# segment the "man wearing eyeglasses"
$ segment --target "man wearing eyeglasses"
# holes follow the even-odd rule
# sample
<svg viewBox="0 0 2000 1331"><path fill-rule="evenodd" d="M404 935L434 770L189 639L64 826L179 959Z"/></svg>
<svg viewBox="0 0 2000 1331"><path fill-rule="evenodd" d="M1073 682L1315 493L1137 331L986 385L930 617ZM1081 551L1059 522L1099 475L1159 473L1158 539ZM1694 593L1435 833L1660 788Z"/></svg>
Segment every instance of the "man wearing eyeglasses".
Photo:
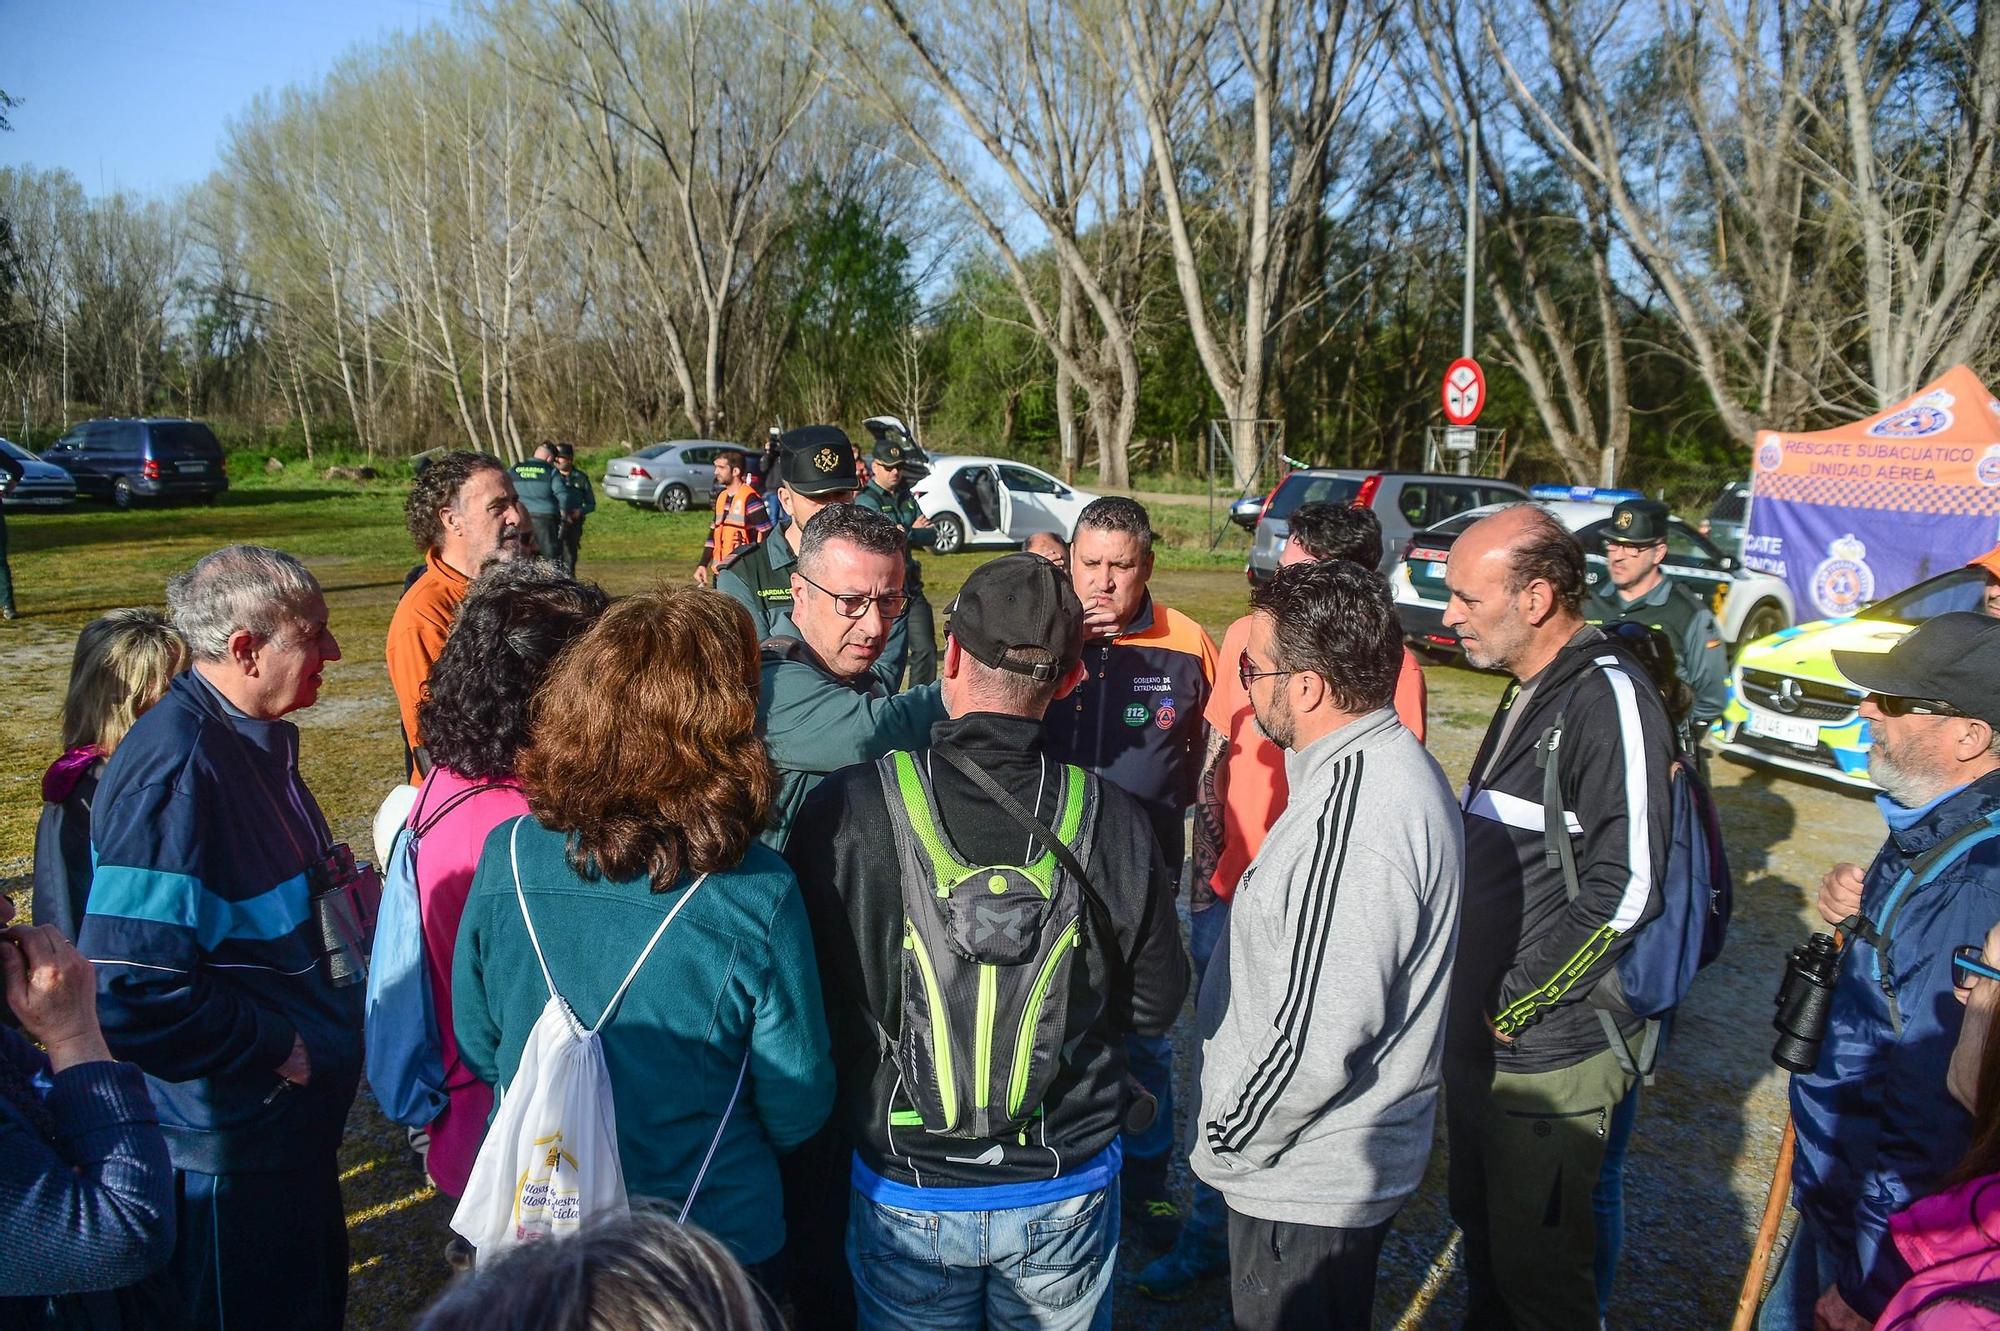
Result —
<svg viewBox="0 0 2000 1331"><path fill-rule="evenodd" d="M1937 1188L1967 1150L1973 1121L1946 1091L1946 1072L1964 1009L1952 999L1955 950L1980 941L2000 916L2000 621L1978 612L1953 612L1926 621L1885 653L1835 650L1834 667L1868 695L1859 709L1870 731L1869 770L1890 833L1868 870L1837 864L1821 882L1818 911L1846 935L1818 1067L1792 1078L1790 1100L1798 1142L1792 1184L1801 1222L1758 1321L1763 1331L1821 1326L1843 1331L1871 1326L1909 1273L1887 1229L1890 1215Z"/></svg>
<svg viewBox="0 0 2000 1331"><path fill-rule="evenodd" d="M779 791L763 840L777 850L784 849L793 819L809 791L827 774L894 750L924 747L932 723L944 715L937 683L898 694L877 667L908 604L904 580L907 547L900 527L890 518L850 503L827 505L804 524L791 574L791 633L781 631L763 643L758 721L779 778Z"/></svg>

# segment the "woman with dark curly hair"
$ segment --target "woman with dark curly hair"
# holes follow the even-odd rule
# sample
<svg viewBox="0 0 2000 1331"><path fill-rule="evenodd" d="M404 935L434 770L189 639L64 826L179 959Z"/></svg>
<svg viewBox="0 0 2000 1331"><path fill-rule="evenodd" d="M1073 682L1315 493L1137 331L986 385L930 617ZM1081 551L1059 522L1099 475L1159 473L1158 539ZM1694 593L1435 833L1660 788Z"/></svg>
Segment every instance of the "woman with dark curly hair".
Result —
<svg viewBox="0 0 2000 1331"><path fill-rule="evenodd" d="M454 1198L462 1194L492 1107L491 1089L460 1063L452 1023L452 963L462 914L482 845L494 827L528 810L513 772L527 739L531 705L551 660L601 614L608 602L597 586L578 583L547 562L497 564L472 584L430 676L419 718L433 767L418 793L406 824L420 832L415 874L429 976L437 1016L448 1104L430 1126L426 1168L439 1190Z"/></svg>
<svg viewBox="0 0 2000 1331"><path fill-rule="evenodd" d="M618 601L558 658L537 701L520 775L532 815L500 825L488 839L464 914L454 968L454 1012L460 1058L484 1081L503 1087L514 1077L528 1036L555 989L584 1026L595 1025L667 914L676 911L600 1033L616 1112L618 1154L629 1194L679 1205L703 1175L689 1218L720 1239L766 1290L775 1289L785 1234L777 1156L811 1137L830 1112L834 1084L813 945L796 879L784 861L758 841L777 781L755 729L758 659L750 615L728 596L675 585Z"/></svg>

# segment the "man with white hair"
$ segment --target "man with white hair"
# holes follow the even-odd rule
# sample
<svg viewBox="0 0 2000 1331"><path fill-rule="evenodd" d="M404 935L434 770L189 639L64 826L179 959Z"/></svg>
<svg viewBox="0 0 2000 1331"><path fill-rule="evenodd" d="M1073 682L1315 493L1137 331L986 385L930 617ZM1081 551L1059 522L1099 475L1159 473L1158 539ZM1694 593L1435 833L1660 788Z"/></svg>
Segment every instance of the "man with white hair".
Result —
<svg viewBox="0 0 2000 1331"><path fill-rule="evenodd" d="M343 1321L348 1257L336 1154L362 1065L362 986L357 954L336 924L359 875L298 774L298 730L282 717L317 701L325 666L341 658L320 586L297 558L265 547L238 544L212 553L168 584L169 614L191 648L195 663L133 727L102 774L93 821L94 876L78 945L96 964L99 1016L113 1052L143 1069L176 1170L178 1238L171 1266L194 1326L338 1328Z"/></svg>

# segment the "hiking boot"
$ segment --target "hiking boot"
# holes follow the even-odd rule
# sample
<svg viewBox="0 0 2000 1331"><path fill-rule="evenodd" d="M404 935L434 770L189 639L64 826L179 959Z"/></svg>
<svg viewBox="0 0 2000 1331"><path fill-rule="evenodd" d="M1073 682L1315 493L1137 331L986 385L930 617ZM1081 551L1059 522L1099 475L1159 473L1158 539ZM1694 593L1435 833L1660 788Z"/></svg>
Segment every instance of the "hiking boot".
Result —
<svg viewBox="0 0 2000 1331"><path fill-rule="evenodd" d="M17 610L12 606L0 607L0 618L10 621L18 618Z"/></svg>
<svg viewBox="0 0 2000 1331"><path fill-rule="evenodd" d="M1171 1249L1147 1265L1138 1276L1137 1287L1141 1294L1160 1301L1181 1301L1193 1296L1204 1282L1228 1275L1229 1260L1226 1242L1219 1236L1202 1232L1194 1224L1183 1228Z"/></svg>

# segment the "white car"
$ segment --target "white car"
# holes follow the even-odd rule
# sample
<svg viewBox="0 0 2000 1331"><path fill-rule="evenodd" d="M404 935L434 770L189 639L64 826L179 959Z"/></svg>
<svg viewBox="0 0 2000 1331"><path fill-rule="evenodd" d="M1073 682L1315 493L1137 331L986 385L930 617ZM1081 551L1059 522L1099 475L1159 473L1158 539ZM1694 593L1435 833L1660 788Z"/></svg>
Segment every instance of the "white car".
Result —
<svg viewBox="0 0 2000 1331"><path fill-rule="evenodd" d="M1676 515L1669 517L1664 575L1690 591L1714 613L1733 658L1743 646L1793 623L1793 602L1784 580L1742 566L1738 557L1724 553ZM1389 578L1397 612L1407 637L1435 650L1456 652L1457 635L1441 623L1447 599L1444 584L1445 563L1452 544L1467 527L1507 505L1485 505L1413 534ZM1594 586L1604 574L1603 545L1613 507L1619 501L1644 497L1636 491L1535 485L1529 495L1578 536L1586 551L1587 579Z"/></svg>
<svg viewBox="0 0 2000 1331"><path fill-rule="evenodd" d="M1100 496L1071 487L1039 469L1012 460L972 456L934 455L928 459L929 474L916 482L911 491L935 530L935 551L944 555L968 546L1019 545L1036 532L1051 532L1069 541L1082 510Z"/></svg>

